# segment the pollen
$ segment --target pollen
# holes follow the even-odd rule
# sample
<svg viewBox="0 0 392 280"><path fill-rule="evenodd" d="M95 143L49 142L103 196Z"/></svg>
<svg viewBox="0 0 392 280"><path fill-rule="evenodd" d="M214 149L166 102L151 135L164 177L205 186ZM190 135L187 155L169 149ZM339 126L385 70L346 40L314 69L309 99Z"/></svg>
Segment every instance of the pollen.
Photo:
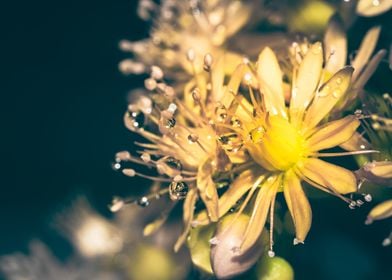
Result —
<svg viewBox="0 0 392 280"><path fill-rule="evenodd" d="M270 116L264 127L258 127L250 131L250 136L251 140L247 146L253 159L265 168L271 171L284 171L289 169L299 162L305 154L305 150L304 139L295 126L286 119L280 116Z"/></svg>

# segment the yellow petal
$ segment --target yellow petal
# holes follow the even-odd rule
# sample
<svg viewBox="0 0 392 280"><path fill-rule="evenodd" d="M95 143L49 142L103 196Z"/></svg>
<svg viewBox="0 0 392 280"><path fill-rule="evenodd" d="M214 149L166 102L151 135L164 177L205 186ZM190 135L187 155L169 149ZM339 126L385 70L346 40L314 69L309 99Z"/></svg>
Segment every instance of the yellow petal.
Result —
<svg viewBox="0 0 392 280"><path fill-rule="evenodd" d="M384 219L392 216L392 200L388 200L379 204L372 209L368 215L368 221Z"/></svg>
<svg viewBox="0 0 392 280"><path fill-rule="evenodd" d="M260 54L258 59L257 66L257 72L261 91L264 95L265 99L265 104L268 112L273 115L279 114L284 117L287 117L284 100L283 87L282 77L283 77L277 58L273 51L269 47L265 47Z"/></svg>
<svg viewBox="0 0 392 280"><path fill-rule="evenodd" d="M385 12L392 8L392 1L388 0L377 0L379 1L371 0L359 0L359 1L356 8L357 13L362 16L369 17L375 16Z"/></svg>
<svg viewBox="0 0 392 280"><path fill-rule="evenodd" d="M210 164L210 160L208 160L199 167L197 177L197 188L199 191L200 196L204 203L207 209L208 216L211 221L217 221L219 217L218 206L218 196L215 184L212 178L212 172Z"/></svg>
<svg viewBox="0 0 392 280"><path fill-rule="evenodd" d="M347 67L340 70L325 83L320 89L317 93L315 97L306 114L305 121L306 125L312 128L318 124L334 107L339 100L344 96L347 90L350 86L351 78L353 71L353 67Z"/></svg>
<svg viewBox="0 0 392 280"><path fill-rule="evenodd" d="M336 15L331 18L326 31L324 38L325 54L325 58L326 64L324 68L326 70L330 73L333 74L339 70L344 67L347 57L347 44L346 33L343 26L343 23L339 17Z"/></svg>
<svg viewBox="0 0 392 280"><path fill-rule="evenodd" d="M303 242L305 239L309 231L311 226L312 216L312 212L307 198L303 190L299 178L292 172L290 171L286 173L285 181L283 192L284 190L284 195L295 226L296 234L296 238L298 242Z"/></svg>
<svg viewBox="0 0 392 280"><path fill-rule="evenodd" d="M174 246L174 251L177 252L181 247L186 240L188 234L191 227L191 223L193 218L195 205L198 197L197 194L197 190L193 187L188 193L185 199L183 206L183 219L185 227L183 232L178 239Z"/></svg>
<svg viewBox="0 0 392 280"><path fill-rule="evenodd" d="M259 192L257 195L249 223L245 232L244 235L242 244L240 248L241 252L245 252L251 248L255 244L262 232L266 221L267 215L269 211L272 200L274 200L279 187L281 182L280 178L269 177L265 182L260 188Z"/></svg>
<svg viewBox="0 0 392 280"><path fill-rule="evenodd" d="M309 158L304 161L302 166L299 166L301 173L306 177L320 185L321 185L330 190L338 193L343 194L351 193L357 191L357 181L355 176L353 172L351 171L336 165L328 163L322 160L315 158Z"/></svg>
<svg viewBox="0 0 392 280"><path fill-rule="evenodd" d="M342 119L328 123L319 129L312 135L307 139L306 144L309 151L313 152L337 146L345 142L350 139L360 124L356 117L351 115Z"/></svg>
<svg viewBox="0 0 392 280"><path fill-rule="evenodd" d="M240 174L233 182L227 190L219 199L219 217L221 217L227 213L237 202L253 185L256 180L260 177L261 173L254 170L247 170ZM197 216L194 222L197 225L204 225L210 223L206 211L201 211Z"/></svg>
<svg viewBox="0 0 392 280"><path fill-rule="evenodd" d="M352 135L352 137L348 139L348 140L341 144L340 143L340 147L348 151L368 150L373 148L372 147L371 145L360 133L356 132Z"/></svg>
<svg viewBox="0 0 392 280"><path fill-rule="evenodd" d="M323 60L323 52L322 47L320 41L311 46L301 63L299 67L296 79L292 89L291 99L290 106L290 114L291 118L300 118L303 112L309 104L319 83L322 68Z"/></svg>
<svg viewBox="0 0 392 280"><path fill-rule="evenodd" d="M380 26L376 26L376 27L371 28L366 34L363 40L362 41L357 54L355 57L354 61L352 62L352 66L355 70L354 74L353 75L353 80L355 81L364 68L368 62L370 57L374 50L376 46L379 35L381 30Z"/></svg>

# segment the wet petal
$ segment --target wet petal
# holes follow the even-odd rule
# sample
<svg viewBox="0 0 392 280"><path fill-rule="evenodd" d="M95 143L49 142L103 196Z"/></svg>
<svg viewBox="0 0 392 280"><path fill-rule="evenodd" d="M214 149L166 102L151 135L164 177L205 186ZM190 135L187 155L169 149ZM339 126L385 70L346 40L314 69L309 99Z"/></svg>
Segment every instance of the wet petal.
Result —
<svg viewBox="0 0 392 280"><path fill-rule="evenodd" d="M292 91L290 106L290 112L291 118L296 118L301 117L303 112L309 104L319 83L322 68L323 60L323 52L322 47L320 42L319 42L312 45L306 54L300 65L298 70L297 77L293 86Z"/></svg>
<svg viewBox="0 0 392 280"><path fill-rule="evenodd" d="M274 115L279 114L283 116L283 117L287 117L284 100L283 87L282 77L283 77L277 58L273 51L267 46L260 54L258 59L257 66L257 70L258 78L260 82L260 88L264 95L266 107L269 113Z"/></svg>
<svg viewBox="0 0 392 280"><path fill-rule="evenodd" d="M254 183L259 177L261 173L254 170L247 170L239 175L233 182L228 189L219 199L219 217L221 217L227 213L246 192L252 187ZM206 211L203 211L199 214L198 214L194 222L197 225L204 225L210 223Z"/></svg>
<svg viewBox="0 0 392 280"><path fill-rule="evenodd" d="M368 221L370 222L374 220L378 220L387 218L392 216L392 200L388 200L379 204L372 209L368 215Z"/></svg>
<svg viewBox="0 0 392 280"><path fill-rule="evenodd" d="M302 166L299 166L301 173L306 177L320 185L321 185L330 190L341 194L345 194L355 192L357 189L357 181L355 176L353 172L351 171L336 165L328 163L322 160L315 158L309 158L304 161Z"/></svg>
<svg viewBox="0 0 392 280"><path fill-rule="evenodd" d="M198 171L197 180L197 188L199 191L200 196L206 206L209 219L213 222L218 220L219 216L218 205L218 196L215 184L212 178L212 170L210 164L210 159L203 164L199 167Z"/></svg>
<svg viewBox="0 0 392 280"><path fill-rule="evenodd" d="M371 0L359 0L356 10L358 14L362 16L369 17L375 16L385 12L392 8L392 1L388 0L377 0L379 1Z"/></svg>
<svg viewBox="0 0 392 280"><path fill-rule="evenodd" d="M326 64L324 68L326 70L330 73L333 74L344 67L346 62L347 56L347 42L346 33L344 29L343 23L339 16L336 15L331 18L326 31L324 38L325 54L325 58Z"/></svg>
<svg viewBox="0 0 392 280"><path fill-rule="evenodd" d="M323 85L317 93L312 102L306 114L305 121L308 127L312 128L318 124L334 107L339 100L344 96L347 90L350 86L351 78L353 71L353 67L347 67L340 70Z"/></svg>
<svg viewBox="0 0 392 280"><path fill-rule="evenodd" d="M195 205L198 197L197 195L197 191L194 187L188 193L185 199L183 206L183 219L185 227L183 232L178 239L174 246L174 251L177 252L181 247L186 240L187 237L190 229L191 229L191 223L193 218Z"/></svg>
<svg viewBox="0 0 392 280"><path fill-rule="evenodd" d="M350 139L341 144L340 143L340 147L348 151L368 150L372 149L372 148L371 144L360 134L361 133L355 132Z"/></svg>
<svg viewBox="0 0 392 280"><path fill-rule="evenodd" d="M309 151L313 152L337 146L345 142L350 139L360 124L360 123L355 116L348 116L342 119L328 123L319 129L312 135L307 139L307 146Z"/></svg>
<svg viewBox="0 0 392 280"><path fill-rule="evenodd" d="M310 229L312 220L312 213L310 205L308 200L304 192L300 183L300 179L292 172L287 172L285 180L286 180L284 187L284 193L285 199L294 222L296 233L296 238L298 242L303 242L305 239Z"/></svg>
<svg viewBox="0 0 392 280"><path fill-rule="evenodd" d="M267 215L269 211L272 200L274 200L279 187L281 183L280 178L269 177L265 182L260 188L259 192L257 195L249 223L245 232L244 235L242 244L240 248L241 252L245 252L251 248L255 244L262 232L266 221Z"/></svg>

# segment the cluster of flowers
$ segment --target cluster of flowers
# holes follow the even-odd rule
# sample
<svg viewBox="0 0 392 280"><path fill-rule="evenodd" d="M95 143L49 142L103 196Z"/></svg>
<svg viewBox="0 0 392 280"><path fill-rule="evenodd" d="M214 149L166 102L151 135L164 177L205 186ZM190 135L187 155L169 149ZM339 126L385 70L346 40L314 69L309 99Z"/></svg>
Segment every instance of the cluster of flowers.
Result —
<svg viewBox="0 0 392 280"><path fill-rule="evenodd" d="M263 20L262 1L226 1L222 0L190 1L162 1L161 5L149 0L141 0L139 7L140 16L154 19L154 28L149 39L137 42L121 41L121 48L132 53L133 58L121 62L120 69L126 73L149 73L143 94L135 95L124 116L125 126L146 139L146 143L136 143L141 149L139 156L123 151L116 154L114 168L131 177L139 176L159 183L159 188L147 195L137 199L115 199L110 209L115 212L130 204L145 206L158 197L167 194L174 204L183 200L183 215L184 229L173 248L177 251L187 240L192 254L198 241L197 231L213 226L214 230L209 234L210 264L203 264L196 256L192 256L194 262L208 271L212 270L219 279L232 276L247 270L259 258L266 246L266 255L274 257L274 224L280 219L275 213L277 196L283 196L295 228L294 244L303 243L311 227L312 215L307 190L312 187L340 198L352 209L372 200L371 194L362 190L363 186L370 183L392 186L392 153L390 144L392 128L391 98L387 93L380 97L367 93L364 87L380 63L386 56L387 50L375 51L380 32L380 26L372 27L365 35L354 57L349 57L346 34L347 26L353 22L353 15L374 16L391 9L392 1L342 1L341 5L351 5L351 15L344 18L337 13L328 20L323 37L295 37L280 33L251 33L252 26ZM369 214L367 222L392 216L392 199L375 207ZM167 212L145 228L145 235L152 234L169 217ZM360 169L352 171L342 166L341 157L355 157ZM332 4L318 1L322 5L322 9L330 9ZM141 166L155 169L147 174L142 172ZM390 237L384 240L384 246L392 242ZM138 164L130 169L127 161Z"/></svg>

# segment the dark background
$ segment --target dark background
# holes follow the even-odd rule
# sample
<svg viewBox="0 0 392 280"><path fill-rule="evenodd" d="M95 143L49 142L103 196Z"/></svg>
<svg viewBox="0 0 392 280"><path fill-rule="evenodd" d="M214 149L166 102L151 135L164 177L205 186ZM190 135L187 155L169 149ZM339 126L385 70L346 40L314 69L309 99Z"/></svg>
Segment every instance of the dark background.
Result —
<svg viewBox="0 0 392 280"><path fill-rule="evenodd" d="M0 78L1 110L0 227L0 255L21 251L26 252L30 239L39 238L49 245L58 257L66 259L71 251L70 245L51 227L54 214L66 207L75 196L82 193L87 195L95 207L104 215L109 215L106 206L113 194L127 194L133 190L143 188L141 182L120 176L110 168L114 153L129 147L133 136L123 127L122 116L126 106L126 94L131 88L142 85L142 78L126 77L119 73L117 63L126 56L117 49L118 40L125 38L135 40L147 36L148 26L136 17L136 1L128 0L104 1L70 1L15 1L2 4L0 20L1 30ZM306 245L295 247L289 258L294 265L298 279L390 279L392 272L390 264L392 259L391 248L381 247L380 243L391 229L391 223L387 221L379 222L369 228L362 225L370 206L353 211L337 198L313 202L314 223Z"/></svg>

